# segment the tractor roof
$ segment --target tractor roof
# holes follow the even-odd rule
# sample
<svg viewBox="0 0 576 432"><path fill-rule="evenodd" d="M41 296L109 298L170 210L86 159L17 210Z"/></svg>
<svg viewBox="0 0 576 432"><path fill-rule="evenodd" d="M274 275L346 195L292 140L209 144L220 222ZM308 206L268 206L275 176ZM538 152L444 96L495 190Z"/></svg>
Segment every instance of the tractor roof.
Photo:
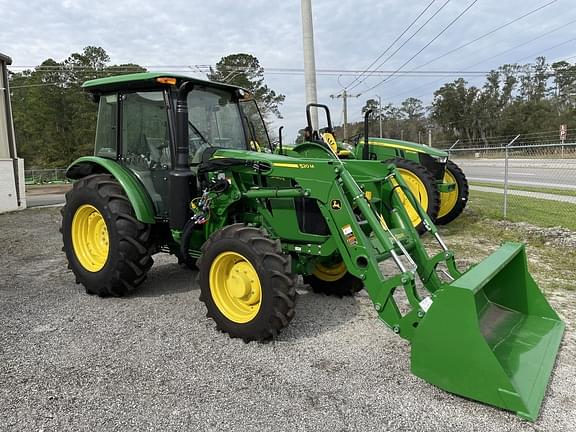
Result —
<svg viewBox="0 0 576 432"><path fill-rule="evenodd" d="M145 72L138 73L119 75L102 78L87 81L81 86L87 91L93 93L100 93L119 90L132 89L152 88L165 86L170 84L165 82L161 82L156 79L160 78L171 78L176 79L176 85L178 86L185 81L191 81L202 85L220 88L230 90L238 89L239 87L227 84L211 81L203 80L185 75L159 72Z"/></svg>

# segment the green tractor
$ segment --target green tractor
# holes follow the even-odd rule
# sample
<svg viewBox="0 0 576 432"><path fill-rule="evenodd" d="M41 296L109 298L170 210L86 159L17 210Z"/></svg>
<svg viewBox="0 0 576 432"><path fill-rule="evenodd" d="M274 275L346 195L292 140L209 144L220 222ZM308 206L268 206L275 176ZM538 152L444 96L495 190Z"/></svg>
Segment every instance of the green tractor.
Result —
<svg viewBox="0 0 576 432"><path fill-rule="evenodd" d="M450 223L460 215L466 206L469 192L468 183L465 175L459 166L448 158L448 153L434 148L407 141L369 137L368 143L370 159L377 160L389 161L395 164L411 190L437 225L444 225ZM363 152L364 142L359 142L354 148L356 157L360 157ZM426 187L431 184L431 188ZM434 205L438 201L438 206Z"/></svg>
<svg viewBox="0 0 576 432"><path fill-rule="evenodd" d="M467 180L464 173L453 161L449 160L448 153L438 149L407 141L382 138L369 137L367 141L368 145L368 159L373 160L384 161L394 163L413 194L418 200L429 216L438 225L444 225L450 223L460 215L467 204L469 189ZM329 110L325 105L317 104L310 104L306 107L307 119L307 125L306 130L307 140L324 141L330 145L340 158L347 159L364 159L365 140L361 140L359 135L352 140L352 145L337 142L334 135ZM317 131L312 130L310 111L312 107L324 109L326 114L327 126ZM426 231L418 212L409 203L406 197L402 199L407 208L410 218L421 234ZM366 123L371 110L365 114L365 125Z"/></svg>
<svg viewBox="0 0 576 432"><path fill-rule="evenodd" d="M378 317L395 333L411 343L412 373L445 390L509 410L533 421L537 417L565 327L527 271L524 244L507 243L482 262L462 273L456 266L455 258L393 164L370 160L341 159L325 142L306 142L281 155L273 151L257 106L249 92L233 86L176 75L141 73L86 81L83 88L99 103L95 155L80 158L69 167L66 175L75 181L62 212L62 232L65 252L72 272L88 293L103 296L123 296L141 286L157 252L171 252L188 261L197 260L201 299L218 329L244 341L270 341L295 318L297 274L339 292L366 289ZM437 251L430 254L422 243L401 200L407 199L423 220L427 231L437 240ZM388 259L394 264L397 273L385 276L378 265ZM393 295L396 289L404 291L408 305L399 305Z"/></svg>

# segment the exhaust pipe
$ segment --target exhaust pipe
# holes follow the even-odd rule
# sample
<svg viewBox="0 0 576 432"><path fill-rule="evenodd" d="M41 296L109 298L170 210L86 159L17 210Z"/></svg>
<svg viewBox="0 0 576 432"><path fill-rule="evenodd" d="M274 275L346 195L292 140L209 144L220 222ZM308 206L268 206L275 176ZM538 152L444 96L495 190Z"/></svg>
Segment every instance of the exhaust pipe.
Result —
<svg viewBox="0 0 576 432"><path fill-rule="evenodd" d="M175 165L173 170L169 173L170 199L169 207L170 225L170 229L182 230L190 216L189 204L191 200L196 193L196 179L190 169L189 162L189 142L187 97L195 85L189 81L182 84L178 91L176 105L176 144Z"/></svg>
<svg viewBox="0 0 576 432"><path fill-rule="evenodd" d="M373 111L374 110L370 109L366 111L364 118L364 142L363 153L362 158L365 160L369 160L370 156L369 147L369 116Z"/></svg>
<svg viewBox="0 0 576 432"><path fill-rule="evenodd" d="M282 150L283 140L282 132L284 128L284 126L280 126L279 129L278 133L279 137L279 153L282 154Z"/></svg>

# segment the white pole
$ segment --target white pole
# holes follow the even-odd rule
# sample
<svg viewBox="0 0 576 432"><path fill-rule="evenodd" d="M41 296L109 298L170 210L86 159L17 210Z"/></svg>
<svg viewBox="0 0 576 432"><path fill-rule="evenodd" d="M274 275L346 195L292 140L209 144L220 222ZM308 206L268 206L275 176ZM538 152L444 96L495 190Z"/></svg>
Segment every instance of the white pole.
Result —
<svg viewBox="0 0 576 432"><path fill-rule="evenodd" d="M312 11L311 0L301 0L302 27L304 60L304 73L306 97L306 104L313 103L317 103L316 71L315 66L314 40ZM311 108L311 116L312 126L314 130L318 130L318 114L316 108Z"/></svg>

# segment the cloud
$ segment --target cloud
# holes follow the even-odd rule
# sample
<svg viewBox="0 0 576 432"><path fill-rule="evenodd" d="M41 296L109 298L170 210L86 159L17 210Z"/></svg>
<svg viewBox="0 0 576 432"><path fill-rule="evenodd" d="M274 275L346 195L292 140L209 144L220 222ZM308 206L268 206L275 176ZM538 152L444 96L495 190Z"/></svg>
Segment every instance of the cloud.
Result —
<svg viewBox="0 0 576 432"><path fill-rule="evenodd" d="M143 0L113 1L64 0L58 3L32 0L7 4L7 0L0 0L3 16L0 43L2 50L13 58L15 66L35 66L50 57L60 61L90 45L102 46L115 64L136 63L150 66L212 64L230 53L245 52L255 55L264 67L302 68L301 12L299 1L245 0L241 2L227 0L199 1L176 0L169 2ZM427 4L429 0L410 1L392 0L373 1L361 0L313 0L317 69L362 70L381 53ZM433 63L424 69L459 70L555 28L570 20L571 2L560 0L541 11L466 48ZM546 2L509 2L482 0L473 6L467 14L405 68L412 69ZM390 80L359 98L350 100L349 120L359 120L361 108L367 99L379 94L385 102L397 103L411 95L419 97L428 103L434 90L440 86L437 78L402 77ZM282 109L284 120L276 122L275 127L285 124L286 140L294 140L297 130L305 124L303 75L266 75L266 84L287 97ZM470 2L452 2L389 62L382 68L394 70L423 46L469 4ZM546 49L573 37L570 26L534 43L477 66L475 70L487 70ZM319 101L330 105L335 121L341 118L341 100L332 100L329 96L341 90L336 76L317 76ZM544 53L550 59L575 55L571 43ZM379 81L373 76L356 89L362 91ZM352 79L343 77L339 80L346 85ZM430 12L444 3L438 0ZM478 78L474 82L480 85L484 79Z"/></svg>

